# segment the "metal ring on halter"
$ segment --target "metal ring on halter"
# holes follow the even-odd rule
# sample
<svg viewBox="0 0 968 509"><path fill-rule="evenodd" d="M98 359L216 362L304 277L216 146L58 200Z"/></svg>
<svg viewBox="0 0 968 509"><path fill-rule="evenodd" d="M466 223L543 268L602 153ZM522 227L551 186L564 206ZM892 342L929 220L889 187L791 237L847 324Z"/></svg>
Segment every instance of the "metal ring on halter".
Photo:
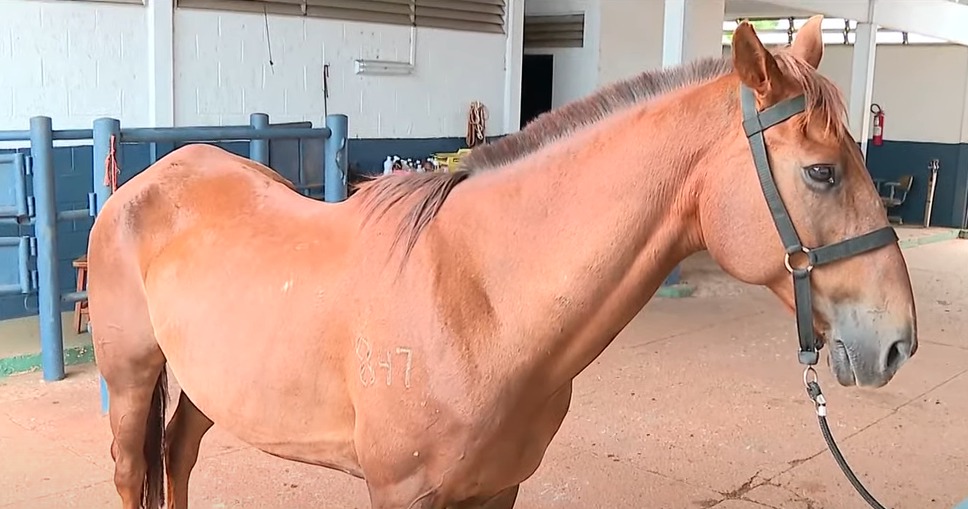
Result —
<svg viewBox="0 0 968 509"><path fill-rule="evenodd" d="M812 271L814 267L813 263L809 261L810 248L800 246L800 252L808 257L808 262L806 266L802 268L808 272ZM792 274L795 270L791 263L791 257L793 253L785 253L784 261L784 265L787 271Z"/></svg>
<svg viewBox="0 0 968 509"><path fill-rule="evenodd" d="M812 366L808 366L803 373L803 381L805 386L809 387L810 383L814 383L818 382L818 374Z"/></svg>

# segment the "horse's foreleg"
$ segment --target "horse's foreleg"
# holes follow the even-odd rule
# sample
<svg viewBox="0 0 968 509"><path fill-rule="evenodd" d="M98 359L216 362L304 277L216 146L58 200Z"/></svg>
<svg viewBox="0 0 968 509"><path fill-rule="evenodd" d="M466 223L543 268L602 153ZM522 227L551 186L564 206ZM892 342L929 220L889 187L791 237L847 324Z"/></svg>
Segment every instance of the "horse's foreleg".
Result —
<svg viewBox="0 0 968 509"><path fill-rule="evenodd" d="M492 499L484 504L480 509L513 509L516 501L519 490L519 485L515 485L509 488L508 488Z"/></svg>
<svg viewBox="0 0 968 509"><path fill-rule="evenodd" d="M519 490L519 485L515 485L506 489L490 499L483 502L479 500L448 504L439 498L434 490L428 490L416 495L409 493L404 493L400 490L385 490L375 491L371 489L371 509L513 509Z"/></svg>
<svg viewBox="0 0 968 509"><path fill-rule="evenodd" d="M166 435L166 455L168 478L168 501L170 509L188 509L188 489L190 474L197 461L201 441L205 433L213 426L213 422L199 410L183 391L172 418L168 425Z"/></svg>
<svg viewBox="0 0 968 509"><path fill-rule="evenodd" d="M515 504L519 489L519 485L515 485L506 489L490 499L484 502L464 503L455 505L452 509L513 509Z"/></svg>

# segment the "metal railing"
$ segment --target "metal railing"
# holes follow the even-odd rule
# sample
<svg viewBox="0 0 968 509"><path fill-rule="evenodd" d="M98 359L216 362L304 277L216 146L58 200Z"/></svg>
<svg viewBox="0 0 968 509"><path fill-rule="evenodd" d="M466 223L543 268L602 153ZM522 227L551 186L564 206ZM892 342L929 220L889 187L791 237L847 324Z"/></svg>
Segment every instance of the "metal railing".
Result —
<svg viewBox="0 0 968 509"><path fill-rule="evenodd" d="M58 244L57 222L96 216L113 191L105 182L106 161L111 151L112 137L116 144L141 142L158 143L249 141L249 159L269 166L269 139L325 139L323 169L323 201L334 202L345 200L347 195L347 150L348 118L344 115L327 115L325 128L306 127L269 126L269 115L257 113L250 115L250 126L216 126L161 128L122 128L119 120L114 118L100 118L94 121L93 129L53 130L51 117L41 116L30 118L30 129L25 131L0 131L0 142L29 141L31 162L29 166L33 187L33 209L30 215L16 219L16 224L34 224L37 281L36 286L41 349L41 367L45 381L56 381L65 378L63 331L60 307L65 302L73 303L87 298L87 291L61 292L57 263ZM87 208L62 211L57 210L53 141L58 140L88 140L93 142L93 181ZM102 381L102 409L107 410L107 400ZM19 250L30 250L28 242L19 242Z"/></svg>

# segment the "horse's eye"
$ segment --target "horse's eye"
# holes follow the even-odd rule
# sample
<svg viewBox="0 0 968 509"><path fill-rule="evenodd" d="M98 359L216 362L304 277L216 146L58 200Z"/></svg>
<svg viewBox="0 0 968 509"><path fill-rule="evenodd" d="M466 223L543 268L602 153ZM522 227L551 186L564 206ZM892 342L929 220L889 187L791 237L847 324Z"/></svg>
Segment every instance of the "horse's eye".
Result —
<svg viewBox="0 0 968 509"><path fill-rule="evenodd" d="M813 181L827 185L831 185L835 183L835 170L833 166L829 165L812 165L804 168L808 177Z"/></svg>

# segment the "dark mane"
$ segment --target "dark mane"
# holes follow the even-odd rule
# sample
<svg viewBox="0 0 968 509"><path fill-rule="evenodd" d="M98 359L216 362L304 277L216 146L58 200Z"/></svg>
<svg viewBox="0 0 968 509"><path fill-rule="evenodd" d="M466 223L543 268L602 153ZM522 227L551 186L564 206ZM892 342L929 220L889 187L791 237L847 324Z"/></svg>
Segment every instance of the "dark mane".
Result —
<svg viewBox="0 0 968 509"><path fill-rule="evenodd" d="M490 144L476 148L461 161L461 168L476 171L502 166L528 155L559 139L596 123L618 110L659 97L669 92L716 78L732 71L732 60L724 58L704 58L676 67L645 72L602 88L590 95L545 113L536 118L520 131L502 138Z"/></svg>
<svg viewBox="0 0 968 509"><path fill-rule="evenodd" d="M381 176L360 184L358 192L364 200L365 222L375 214L380 215L396 205L409 201L407 217L400 223L394 241L394 245L404 236L408 236L404 261L413 248L420 234L436 215L453 188L476 173L502 167L535 152L559 139L595 124L619 110L654 99L672 91L709 81L732 72L732 60L728 58L704 58L676 67L645 72L602 88L588 96L542 114L521 130L492 143L478 147L462 159L460 168L455 172L415 173ZM842 120L846 110L842 97L834 84L814 71L810 66L786 51L775 54L780 70L802 86L808 104L801 126L818 119L829 133L837 134L844 129Z"/></svg>

